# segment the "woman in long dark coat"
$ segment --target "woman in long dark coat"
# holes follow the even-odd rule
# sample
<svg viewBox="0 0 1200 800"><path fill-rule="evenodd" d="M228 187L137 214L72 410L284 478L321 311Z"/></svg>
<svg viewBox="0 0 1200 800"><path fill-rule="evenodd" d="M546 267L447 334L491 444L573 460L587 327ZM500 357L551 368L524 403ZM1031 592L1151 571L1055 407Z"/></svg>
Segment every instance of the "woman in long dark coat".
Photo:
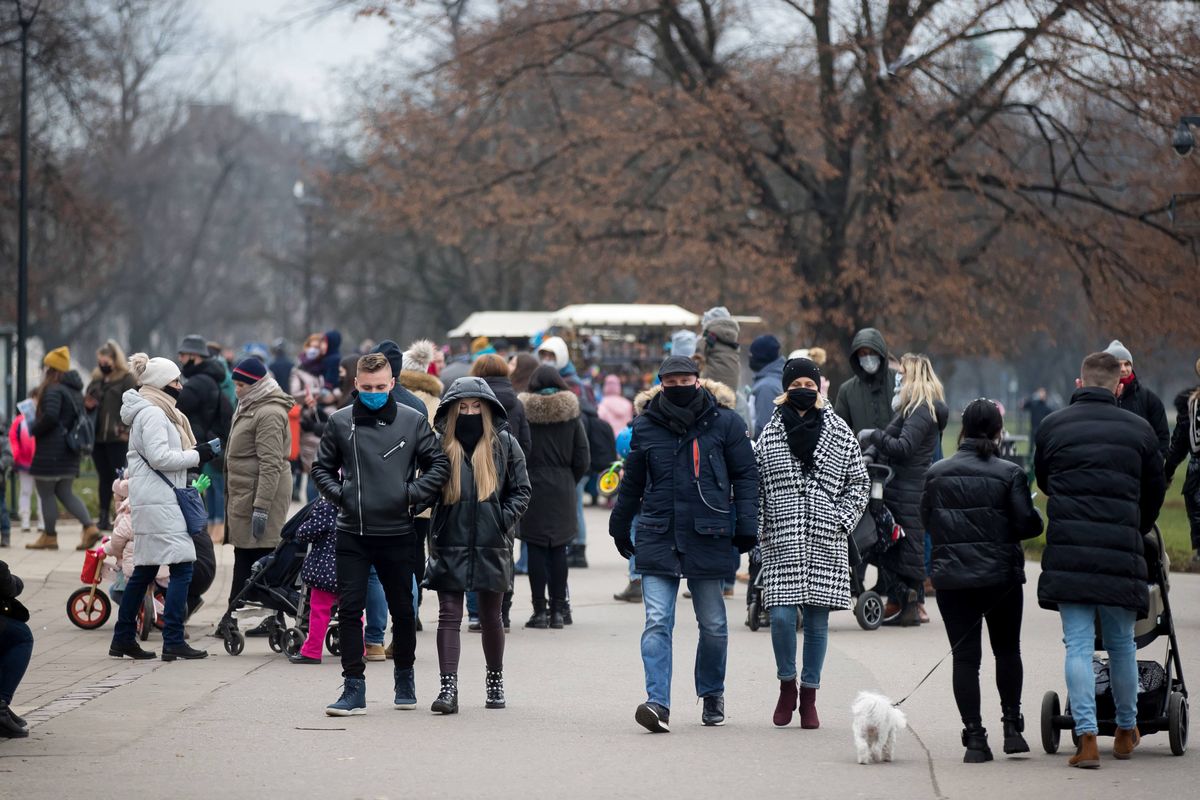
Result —
<svg viewBox="0 0 1200 800"><path fill-rule="evenodd" d="M469 377L457 379L442 398L433 423L450 462L451 477L443 488L431 520L430 560L424 585L438 592L440 610L437 643L442 688L430 710L449 715L458 711L457 674L461 647L460 634L466 591L478 594L483 644L486 666L486 708L505 708L503 681L504 632L501 615L502 600L513 581L513 532L529 504L531 490L523 450L507 429L505 410L482 378Z"/></svg>
<svg viewBox="0 0 1200 800"><path fill-rule="evenodd" d="M530 426L531 446L526 459L534 495L520 528L519 536L529 547L529 575L534 613L525 626L532 628L562 628L568 575L567 548L577 535L576 484L588 471L590 454L586 433L580 415L579 402L553 365L541 365L534 371L529 384L529 392L520 396ZM547 583L550 595L549 614L546 599Z"/></svg>

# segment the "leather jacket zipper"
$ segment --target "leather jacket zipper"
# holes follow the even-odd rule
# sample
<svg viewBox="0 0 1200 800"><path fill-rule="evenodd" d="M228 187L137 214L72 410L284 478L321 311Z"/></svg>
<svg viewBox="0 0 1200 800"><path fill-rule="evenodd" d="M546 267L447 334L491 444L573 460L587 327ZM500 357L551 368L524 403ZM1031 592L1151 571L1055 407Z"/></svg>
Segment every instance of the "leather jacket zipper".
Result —
<svg viewBox="0 0 1200 800"><path fill-rule="evenodd" d="M406 445L407 441L406 439L401 439L401 441L399 442L386 452L382 454L381 458L385 460L388 458L398 450L402 448Z"/></svg>
<svg viewBox="0 0 1200 800"><path fill-rule="evenodd" d="M359 454L356 433L356 425L352 420L351 429L351 439L354 452L355 470L355 484L360 526L360 536L365 536L365 528L363 520L363 510L361 489L362 479L362 474L359 461Z"/></svg>

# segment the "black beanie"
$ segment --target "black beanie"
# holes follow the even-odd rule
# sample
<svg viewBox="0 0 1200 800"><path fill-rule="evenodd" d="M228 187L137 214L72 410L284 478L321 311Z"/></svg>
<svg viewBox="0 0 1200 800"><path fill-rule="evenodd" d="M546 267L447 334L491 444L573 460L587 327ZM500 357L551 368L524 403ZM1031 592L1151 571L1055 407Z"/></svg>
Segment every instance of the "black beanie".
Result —
<svg viewBox="0 0 1200 800"><path fill-rule="evenodd" d="M791 358L784 364L782 378L782 386L786 391L796 379L803 377L809 378L820 387L821 371L815 362L807 358Z"/></svg>

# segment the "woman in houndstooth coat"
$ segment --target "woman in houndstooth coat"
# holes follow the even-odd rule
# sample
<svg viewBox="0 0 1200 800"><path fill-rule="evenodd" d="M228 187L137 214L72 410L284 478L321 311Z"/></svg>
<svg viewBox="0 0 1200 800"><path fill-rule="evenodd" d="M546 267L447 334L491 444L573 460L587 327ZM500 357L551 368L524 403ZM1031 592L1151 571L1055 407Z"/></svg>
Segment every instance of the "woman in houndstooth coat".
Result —
<svg viewBox="0 0 1200 800"><path fill-rule="evenodd" d="M818 728L815 700L826 650L829 611L851 606L847 539L865 510L869 493L869 481L855 436L819 393L821 373L814 361L798 357L785 363L783 378L785 393L776 400L776 409L756 443L755 454L760 477L760 543L762 562L763 605L769 609L773 645L781 689L773 720L777 726L789 725L799 697L802 728ZM802 611L804 632L802 666L797 687L796 652L797 617Z"/></svg>

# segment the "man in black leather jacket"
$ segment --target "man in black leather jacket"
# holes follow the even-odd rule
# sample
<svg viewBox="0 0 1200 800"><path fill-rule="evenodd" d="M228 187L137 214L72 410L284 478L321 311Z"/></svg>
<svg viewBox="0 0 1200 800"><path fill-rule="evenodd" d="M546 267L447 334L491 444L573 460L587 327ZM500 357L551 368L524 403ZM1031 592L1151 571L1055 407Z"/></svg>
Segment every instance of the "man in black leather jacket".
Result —
<svg viewBox="0 0 1200 800"><path fill-rule="evenodd" d="M362 620L370 568L374 566L382 582L393 620L394 642L395 707L408 709L416 706L414 671L416 641L412 591L414 574L424 561L420 540L414 532L413 507L432 502L449 476L448 460L423 415L392 400L391 393L395 380L386 356L372 353L359 359L352 404L330 415L310 474L324 498L338 506L337 539L338 614L341 656L345 684L341 698L325 710L331 717L365 714L365 673Z"/></svg>

